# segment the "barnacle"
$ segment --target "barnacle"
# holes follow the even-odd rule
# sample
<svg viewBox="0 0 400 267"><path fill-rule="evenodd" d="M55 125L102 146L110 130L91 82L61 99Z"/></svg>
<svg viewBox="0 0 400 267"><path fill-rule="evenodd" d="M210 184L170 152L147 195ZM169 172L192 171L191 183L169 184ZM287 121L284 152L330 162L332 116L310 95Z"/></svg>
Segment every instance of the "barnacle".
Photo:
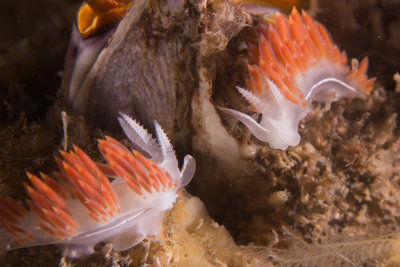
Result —
<svg viewBox="0 0 400 267"><path fill-rule="evenodd" d="M249 48L257 64L248 66L250 79L246 80L250 91L238 88L240 92L252 106L253 110L263 114L259 124L249 115L227 108L220 109L233 116L245 124L256 138L267 143L274 149L285 149L289 146L293 146L299 144L298 124L309 112L312 101L317 101L330 103L344 97L352 97L365 98L372 89L374 79L368 79L366 74L368 62L365 57L358 66L357 61L353 61L351 70L347 65L347 56L333 42L324 26L315 21L304 11L300 14L294 7L288 19L277 11L272 19L275 24L261 25L259 31L259 42L257 47L250 43Z"/></svg>
<svg viewBox="0 0 400 267"><path fill-rule="evenodd" d="M138 243L148 235L157 235L160 230L164 211L172 208L177 196L176 191L187 184L193 176L195 168L195 161L189 154L185 157L182 172L178 168L178 163L173 149L167 137L160 126L155 122L158 144L145 129L125 114L121 114L120 122L130 141L151 158L147 158L135 150L130 151L110 136L98 141L98 146L107 163L94 162L79 147L74 147L74 151L60 153L62 159L56 158L60 172L55 174L58 181L43 173L38 176L28 173L27 175L32 185L24 184L30 198L26 201L31 211L25 209L12 199L0 197L0 214L2 218L0 222L0 250L8 250L37 245L56 244L62 247L66 256L76 257L91 253L94 245L102 241L111 242L115 250L124 250ZM114 179L111 183L107 178L112 176Z"/></svg>
<svg viewBox="0 0 400 267"><path fill-rule="evenodd" d="M83 38L87 38L99 30L108 25L117 22L122 19L125 14L131 5L131 0L86 0L79 10L77 17L77 24L82 37Z"/></svg>

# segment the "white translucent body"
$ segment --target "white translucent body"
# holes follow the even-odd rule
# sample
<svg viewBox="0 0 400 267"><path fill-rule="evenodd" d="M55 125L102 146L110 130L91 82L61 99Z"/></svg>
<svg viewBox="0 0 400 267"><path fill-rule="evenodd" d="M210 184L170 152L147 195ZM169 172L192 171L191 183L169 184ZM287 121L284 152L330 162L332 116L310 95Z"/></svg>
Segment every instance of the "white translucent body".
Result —
<svg viewBox="0 0 400 267"><path fill-rule="evenodd" d="M259 97L248 91L238 87L238 90L246 99L261 115L261 121L257 122L253 118L246 114L238 111L226 108L219 108L234 117L243 123L258 140L268 143L271 148L285 150L290 146L295 146L299 143L301 138L298 132L298 128L299 122L307 116L313 101L329 103L336 101L343 97L357 97L364 98L365 94L347 83L344 71L336 66L330 66L328 62L321 62L314 67L303 74L299 74L296 78L296 84L304 96L306 103L305 107L295 104L285 97L274 83L262 74L263 82L262 88L266 88Z"/></svg>

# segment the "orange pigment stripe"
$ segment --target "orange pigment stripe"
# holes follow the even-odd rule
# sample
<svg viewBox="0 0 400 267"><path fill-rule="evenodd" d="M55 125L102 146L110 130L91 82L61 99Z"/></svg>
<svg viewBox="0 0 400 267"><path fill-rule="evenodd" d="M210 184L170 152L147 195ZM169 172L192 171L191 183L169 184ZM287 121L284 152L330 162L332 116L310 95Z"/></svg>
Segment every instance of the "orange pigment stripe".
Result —
<svg viewBox="0 0 400 267"><path fill-rule="evenodd" d="M69 225L73 227L74 228L78 228L78 224L76 222L72 217L72 216L61 209L57 208L58 207L53 207L53 211L65 222Z"/></svg>
<svg viewBox="0 0 400 267"><path fill-rule="evenodd" d="M54 172L53 175L60 181L66 184L66 186L60 187L64 195L64 199L69 199L70 197L71 192L72 194L71 186L73 186L72 180L71 182L68 177L63 173L58 172Z"/></svg>
<svg viewBox="0 0 400 267"><path fill-rule="evenodd" d="M61 163L63 167L63 176L66 177L66 181L70 184L71 189L76 189L81 191L84 189L80 188L80 185L78 181L81 179L79 173L71 166L67 163L68 162L63 161Z"/></svg>
<svg viewBox="0 0 400 267"><path fill-rule="evenodd" d="M70 236L69 234L64 232L64 231L58 229L57 231L56 229L56 234L58 237L62 237L58 239L58 242L59 241L65 238L69 238ZM57 239L56 237L55 240L57 240Z"/></svg>
<svg viewBox="0 0 400 267"><path fill-rule="evenodd" d="M101 185L101 189L102 195L107 203L108 205L111 209L112 215L115 211L118 215L120 212L120 211L118 203L116 205L112 196L112 195L114 192L115 191L110 192L104 185Z"/></svg>
<svg viewBox="0 0 400 267"><path fill-rule="evenodd" d="M68 211L68 209L66 206L65 202L59 197L57 193L53 190L46 184L36 176L29 173L27 173L28 178L38 191L43 195L47 197L50 201L54 203L56 207L57 206L66 211Z"/></svg>
<svg viewBox="0 0 400 267"><path fill-rule="evenodd" d="M260 96L262 93L262 84L259 69L256 65L248 65L248 69L250 78L250 84L251 84L250 88L255 94Z"/></svg>
<svg viewBox="0 0 400 267"><path fill-rule="evenodd" d="M153 163L151 165L153 169L153 174L154 172L158 179L162 179L162 181L161 181L164 187L169 187L172 182L171 177L164 174L169 173L164 170L161 169L157 164Z"/></svg>
<svg viewBox="0 0 400 267"><path fill-rule="evenodd" d="M113 169L108 165L104 163L96 162L95 161L96 166L100 169L105 176L112 177L116 177L117 175Z"/></svg>
<svg viewBox="0 0 400 267"><path fill-rule="evenodd" d="M22 237L19 237L25 233L20 232L25 230L15 225L9 224L3 224L0 226L10 234L16 238L16 239L12 242L17 243L14 241Z"/></svg>
<svg viewBox="0 0 400 267"><path fill-rule="evenodd" d="M167 187L168 186L168 182L167 178L160 169L155 163L148 167L152 169L151 170L150 172L153 176L153 179L157 181L161 184L163 189Z"/></svg>
<svg viewBox="0 0 400 267"><path fill-rule="evenodd" d="M115 194L114 190L113 190L109 181L98 167L95 162L91 160L89 156L83 152L80 148L74 145L73 147L76 152L76 153L82 161L90 173L95 176L100 183L101 184L100 188L100 192L104 192L107 191L107 194L112 201L109 201L109 206L113 209L115 210L115 207L118 207L118 203Z"/></svg>
<svg viewBox="0 0 400 267"><path fill-rule="evenodd" d="M10 224L6 227L8 227L9 230L10 228L10 232L15 233L17 235L21 234L28 235L27 231L26 231L20 227L16 225L12 224Z"/></svg>
<svg viewBox="0 0 400 267"><path fill-rule="evenodd" d="M59 231L65 230L67 229L67 225L61 220L59 216L52 211L48 210L43 210L44 213L47 217L50 222L52 222L52 224L56 226Z"/></svg>
<svg viewBox="0 0 400 267"><path fill-rule="evenodd" d="M60 157L56 156L54 156L54 160L56 163L61 173L64 173L63 162L63 161ZM63 181L69 184L70 184L70 182L67 177L56 177ZM61 153L61 151L63 150L59 150L60 155Z"/></svg>
<svg viewBox="0 0 400 267"><path fill-rule="evenodd" d="M133 182L140 188L142 188L146 190L146 191L150 190L149 185L141 185L140 180L136 171L136 167L129 163L121 152L123 151L118 152L106 149L105 153L104 155L108 162L113 161L116 163L113 165L109 164L114 168L117 166L121 168L119 172L121 176L122 175ZM115 169L117 173L118 173L117 169Z"/></svg>
<svg viewBox="0 0 400 267"><path fill-rule="evenodd" d="M271 46L271 47L274 52L275 57L277 62L281 62L280 63L284 62L284 59L281 54L281 48L283 45L280 39L279 35L274 27L270 27L268 34L268 41Z"/></svg>
<svg viewBox="0 0 400 267"><path fill-rule="evenodd" d="M96 220L94 221L100 222L97 217L97 211L92 208L89 204L89 203L86 202L86 198L78 191L78 188L72 187L71 190L73 193L73 194L80 202L86 209L88 213L89 214L93 214L93 217L96 217Z"/></svg>
<svg viewBox="0 0 400 267"><path fill-rule="evenodd" d="M89 217L93 220L98 223L101 223L101 221L97 215L96 213L89 211L88 214Z"/></svg>
<svg viewBox="0 0 400 267"><path fill-rule="evenodd" d="M73 144L73 148L76 154L83 164L88 172L89 172L97 181L99 177L103 176L103 174L91 158L78 147L74 145Z"/></svg>
<svg viewBox="0 0 400 267"><path fill-rule="evenodd" d="M152 186L151 180L149 177L149 172L143 164L144 163L141 164L138 159L144 158L141 154L134 150L132 152L135 154L130 154L129 160L130 164L132 164L135 175L136 176L139 183L142 184L148 193L150 193L153 191L151 190Z"/></svg>
<svg viewBox="0 0 400 267"><path fill-rule="evenodd" d="M88 184L86 183L82 180L78 180L78 182L79 182L86 199L90 199L92 203L96 203L100 207L99 209L101 213L104 209L107 209L107 207L106 203L101 195Z"/></svg>
<svg viewBox="0 0 400 267"><path fill-rule="evenodd" d="M278 70L274 70L271 68L275 68L279 69L280 68L278 64L272 66L268 65L269 64L263 61L265 60L260 59L260 66L265 76L275 83L275 84L280 90L283 95L289 100L295 104L299 103L297 99L293 96L293 93L298 94L298 91L299 92L297 88L290 88L290 89L295 92L287 91L286 86L283 82L282 78L285 74L283 70L281 74Z"/></svg>
<svg viewBox="0 0 400 267"><path fill-rule="evenodd" d="M84 197L84 200L87 204L93 211L97 216L107 216L105 211L104 210L99 204L99 203L90 198L86 197Z"/></svg>
<svg viewBox="0 0 400 267"><path fill-rule="evenodd" d="M9 226L11 225L5 224L0 224L1 227L7 232L13 236L14 236L15 240L14 238L13 243L17 244L16 241L19 237L20 238L21 233L15 232L12 227Z"/></svg>
<svg viewBox="0 0 400 267"><path fill-rule="evenodd" d="M261 66L261 60L269 63L276 62L277 60L275 56L272 48L270 44L267 40L266 36L262 35L261 37L260 35L260 42L259 46L260 50L260 57L257 64Z"/></svg>
<svg viewBox="0 0 400 267"><path fill-rule="evenodd" d="M108 178L104 176L106 175L102 175L98 177L98 178L101 184L101 192L106 193L107 193L109 206L114 210L117 210L119 214L119 203L118 203L116 195L113 188L112 187Z"/></svg>
<svg viewBox="0 0 400 267"><path fill-rule="evenodd" d="M27 212L25 209L20 206L19 205L16 201L9 197L4 198L0 196L0 207L2 207L7 210L7 213L10 213L18 218L22 218Z"/></svg>
<svg viewBox="0 0 400 267"><path fill-rule="evenodd" d="M168 181L168 186L171 190L172 186L177 187L176 179L174 184L173 185L173 180L168 172L164 171L165 178L166 176Z"/></svg>
<svg viewBox="0 0 400 267"><path fill-rule="evenodd" d="M135 157L147 171L151 173L153 168L152 167L153 164L156 164L150 159L145 158L142 154L136 151L134 151L134 155ZM146 172L145 174L142 167L139 167L138 170L143 171L142 176L146 176ZM150 180L146 177L147 178L147 182L150 183Z"/></svg>
<svg viewBox="0 0 400 267"><path fill-rule="evenodd" d="M287 20L281 13L277 13L275 16L276 24L275 22L276 31L279 35L282 42L284 42L289 39L291 39L290 36L290 32L288 27Z"/></svg>
<svg viewBox="0 0 400 267"><path fill-rule="evenodd" d="M70 165L66 162L62 162L65 173L65 175L71 183L71 187L75 187L75 188L80 190L80 192L84 194L85 189L81 187L83 183L79 182L83 180L78 171L76 170Z"/></svg>
<svg viewBox="0 0 400 267"><path fill-rule="evenodd" d="M40 175L43 180L44 183L46 184L55 191L58 196L64 199L67 199L66 191L67 192L69 191L65 188L62 188L54 179L44 173L40 172Z"/></svg>
<svg viewBox="0 0 400 267"><path fill-rule="evenodd" d="M53 226L54 226L48 219L45 215L42 209L34 202L29 199L26 200L26 201L31 209L39 218L42 221Z"/></svg>
<svg viewBox="0 0 400 267"><path fill-rule="evenodd" d="M148 177L148 172L144 169L146 169L146 167L140 159L144 157L139 153L133 150L133 153L125 154L124 153L124 158L131 164L133 168L132 168L136 176L140 182L145 184L145 187L148 187L149 190L151 190L151 183L149 178Z"/></svg>
<svg viewBox="0 0 400 267"><path fill-rule="evenodd" d="M100 184L97 178L94 176L92 174L86 167L87 166L79 165L74 167L76 168L75 169L79 174L81 178L81 180L85 181L85 183L89 185L92 189L98 193L101 193Z"/></svg>
<svg viewBox="0 0 400 267"><path fill-rule="evenodd" d="M129 149L127 148L119 142L113 138L109 136L106 136L106 144L109 144L111 149L114 150L118 151L119 150L124 151L128 153L130 153Z"/></svg>
<svg viewBox="0 0 400 267"><path fill-rule="evenodd" d="M44 196L38 192L30 186L26 184L24 184L25 187L27 192L33 201L42 209L46 209L50 210L52 209L52 205L50 201Z"/></svg>
<svg viewBox="0 0 400 267"><path fill-rule="evenodd" d="M106 140L103 144L105 148L109 151L111 151L116 154L123 158L128 164L133 163L134 165L135 166L131 168L136 170L136 163L135 165L136 160L134 156L134 149L132 152L112 137L106 136Z"/></svg>
<svg viewBox="0 0 400 267"><path fill-rule="evenodd" d="M86 169L78 165L77 170L77 171L83 179L78 180L85 186L85 193L93 198L97 200L97 202L103 206L104 208L108 208L106 203L102 198L101 191L101 187L97 179L92 176Z"/></svg>
<svg viewBox="0 0 400 267"><path fill-rule="evenodd" d="M55 231L50 227L42 222L38 222L38 226L44 231L51 235L56 235Z"/></svg>
<svg viewBox="0 0 400 267"><path fill-rule="evenodd" d="M133 191L139 195L142 195L141 187L138 185L136 181L131 179L131 177L120 165L116 163L116 161L111 158L107 160L110 165L119 176L119 177L123 179Z"/></svg>
<svg viewBox="0 0 400 267"><path fill-rule="evenodd" d="M18 219L14 216L9 213L11 212L9 212L1 206L0 207L0 217L1 217L3 221L4 220L10 223L17 224L18 224Z"/></svg>
<svg viewBox="0 0 400 267"><path fill-rule="evenodd" d="M319 35L318 37L318 32L315 28L315 24L311 17L305 12L303 14L303 19L307 29L308 35L310 38L312 42L312 43L317 50L318 52L318 57L322 58L326 58L325 52L322 46L321 39L322 39Z"/></svg>
<svg viewBox="0 0 400 267"><path fill-rule="evenodd" d="M97 180L87 169L85 165L76 154L76 153L71 152L67 153L63 152L62 155L64 159L78 174L81 180L85 180L86 183L90 185L93 189L99 192L100 192L100 188L99 184Z"/></svg>
<svg viewBox="0 0 400 267"><path fill-rule="evenodd" d="M358 69L358 71L355 77L355 79L359 80L365 77L364 76L364 75L367 70L368 66L368 61L366 57L364 57L360 63Z"/></svg>

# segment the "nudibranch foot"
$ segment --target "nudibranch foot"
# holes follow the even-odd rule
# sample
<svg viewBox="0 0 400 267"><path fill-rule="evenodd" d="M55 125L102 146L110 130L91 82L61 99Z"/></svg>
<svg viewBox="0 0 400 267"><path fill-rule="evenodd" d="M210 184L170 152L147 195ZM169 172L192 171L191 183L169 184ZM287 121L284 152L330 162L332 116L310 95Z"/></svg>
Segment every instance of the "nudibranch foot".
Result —
<svg viewBox="0 0 400 267"><path fill-rule="evenodd" d="M27 175L32 185L24 184L29 197L26 201L30 209L26 209L11 198L0 197L0 228L0 250L5 251L32 246L56 244L63 250L64 256L78 257L92 253L94 245L100 242L110 242L115 250L123 250L131 247L142 241L147 236L155 236L160 232L164 212L171 208L177 197L177 190L188 184L194 174L196 165L193 158L187 154L181 173L171 144L161 127L155 122L158 140L158 144L146 130L125 114L121 114L120 122L132 143L148 153L152 158L147 158L135 150L130 150L110 136L98 141L98 147L107 163L94 162L84 151L75 146L70 152L60 151L61 158L55 157L60 172L55 174L56 180L41 172L40 177L28 173ZM106 177L114 177L112 182Z"/></svg>
<svg viewBox="0 0 400 267"><path fill-rule="evenodd" d="M248 66L249 78L246 82L250 91L238 88L239 93L251 104L251 109L261 114L261 121L258 123L248 115L230 109L220 108L246 125L252 134L261 141L266 142L274 149L286 149L299 143L298 124L309 112L313 101L325 102L329 104L344 97L365 99L371 90L375 80L367 78L368 59L364 58L359 65L356 60L352 60L351 69L347 64L347 56L334 43L324 26L315 21L304 11L300 14L294 7L288 19L278 12L269 17L269 25L261 24L258 31L259 35L258 47L249 42L249 49L256 63Z"/></svg>

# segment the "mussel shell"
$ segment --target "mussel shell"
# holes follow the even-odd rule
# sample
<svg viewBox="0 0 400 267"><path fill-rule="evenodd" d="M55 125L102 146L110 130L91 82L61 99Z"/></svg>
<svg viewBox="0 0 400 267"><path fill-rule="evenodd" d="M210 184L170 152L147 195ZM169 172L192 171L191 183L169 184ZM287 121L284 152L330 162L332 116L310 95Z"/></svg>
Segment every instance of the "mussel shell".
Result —
<svg viewBox="0 0 400 267"><path fill-rule="evenodd" d="M185 1L173 1L161 3L150 0L137 0L133 5L106 43L96 35L80 42L75 49L83 50L82 45L87 49L98 49L92 42L88 48L89 40L97 37L104 47L95 57L83 60L87 65L87 74L81 73L86 70L73 71L80 68L79 58L81 54L76 53L77 58L70 60L72 66L72 72L67 70L66 95L74 110L84 115L89 121L102 128L116 128L118 112L129 114L139 121L143 123L145 128L154 129L154 120L158 121L172 140L178 140L175 145L184 146L189 141L190 103L191 95L196 83L195 70L195 53L191 43L197 29L195 24L196 20L188 16L184 17L187 21L176 24L170 23L172 14L178 14L183 17L183 10ZM70 44L76 46L77 42ZM169 9L175 9L171 13Z"/></svg>

